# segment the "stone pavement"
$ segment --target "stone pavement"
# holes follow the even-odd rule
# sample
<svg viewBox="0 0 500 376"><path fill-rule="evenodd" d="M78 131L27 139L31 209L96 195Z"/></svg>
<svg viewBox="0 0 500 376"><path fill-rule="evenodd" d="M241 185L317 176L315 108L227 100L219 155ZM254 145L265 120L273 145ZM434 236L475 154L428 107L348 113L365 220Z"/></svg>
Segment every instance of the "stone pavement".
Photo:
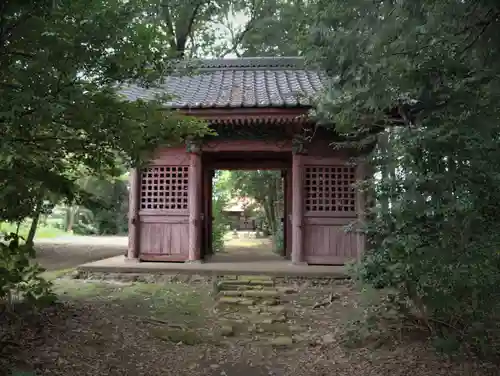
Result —
<svg viewBox="0 0 500 376"><path fill-rule="evenodd" d="M218 317L222 325L222 335L250 340L254 343L269 344L275 346L291 346L300 339L299 333L304 330L294 322L292 303L298 292L296 288L288 286L277 286L273 277L256 275L242 275L238 276L224 276L216 284L214 312Z"/></svg>

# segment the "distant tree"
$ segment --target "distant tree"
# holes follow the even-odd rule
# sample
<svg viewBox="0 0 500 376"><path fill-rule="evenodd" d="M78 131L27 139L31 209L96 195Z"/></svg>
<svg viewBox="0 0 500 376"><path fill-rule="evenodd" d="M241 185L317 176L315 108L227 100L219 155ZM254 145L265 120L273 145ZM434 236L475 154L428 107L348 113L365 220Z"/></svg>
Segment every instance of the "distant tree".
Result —
<svg viewBox="0 0 500 376"><path fill-rule="evenodd" d="M225 214L224 210L231 197L231 187L229 179L229 171L216 170L213 178L212 193L212 213L209 214L212 216L212 248L215 253L222 250L224 246L224 235L226 234L229 221Z"/></svg>
<svg viewBox="0 0 500 376"><path fill-rule="evenodd" d="M282 213L279 212L279 207L278 203L283 200L283 188L281 175L280 171L257 170L255 171L231 171L230 176L231 182L234 192L241 196L253 198L263 209L265 214L265 219L269 232L274 235L278 231Z"/></svg>
<svg viewBox="0 0 500 376"><path fill-rule="evenodd" d="M299 54L299 42L310 19L311 2L300 0L190 0L186 1L176 0L150 0L145 8L148 19L162 30L171 53L181 57L223 57L231 54L239 56L276 56L295 55Z"/></svg>

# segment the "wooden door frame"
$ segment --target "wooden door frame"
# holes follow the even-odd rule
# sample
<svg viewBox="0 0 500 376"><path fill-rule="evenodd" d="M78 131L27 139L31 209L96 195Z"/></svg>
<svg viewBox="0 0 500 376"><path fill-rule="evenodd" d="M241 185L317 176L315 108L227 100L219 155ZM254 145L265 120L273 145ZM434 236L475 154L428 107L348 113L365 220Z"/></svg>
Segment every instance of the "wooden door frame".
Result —
<svg viewBox="0 0 500 376"><path fill-rule="evenodd" d="M282 170L284 207L283 208L283 222L284 250L282 256L286 259L290 259L292 246L291 239L291 224L290 219L292 203L291 197L289 193L291 192L291 167L286 169Z"/></svg>
<svg viewBox="0 0 500 376"><path fill-rule="evenodd" d="M202 243L201 250L201 258L202 260L209 256L213 254L212 243L212 229L211 231L213 217L212 219L212 201L213 191L212 187L213 181L213 176L214 170L207 166L203 165L203 180L202 195L203 205L202 209L203 211L203 215L202 226L200 226Z"/></svg>
<svg viewBox="0 0 500 376"><path fill-rule="evenodd" d="M212 214L213 186L213 178L215 170L276 170L282 172L283 182L282 186L284 201L284 235L284 249L280 256L284 259L289 259L292 245L291 238L286 234L290 234L291 226L288 216L291 205L287 192L290 183L289 178L291 174L291 152L290 155L290 160L278 160L273 158L269 161L262 160L254 161L247 159L228 161L230 160L213 159L215 152L207 158L203 158L206 154L202 152L203 185L202 191L203 203L203 225L201 226L203 246L201 250L201 255L204 260L213 255L212 242L212 226L213 218Z"/></svg>

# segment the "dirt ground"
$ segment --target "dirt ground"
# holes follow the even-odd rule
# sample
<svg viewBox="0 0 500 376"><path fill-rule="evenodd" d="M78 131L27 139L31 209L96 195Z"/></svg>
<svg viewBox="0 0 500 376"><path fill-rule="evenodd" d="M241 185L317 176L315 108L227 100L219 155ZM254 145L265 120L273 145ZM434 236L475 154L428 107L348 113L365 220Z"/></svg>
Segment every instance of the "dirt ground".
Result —
<svg viewBox="0 0 500 376"><path fill-rule="evenodd" d="M60 296L62 303L39 314L11 320L4 316L0 334L3 342L0 353L0 370L16 369L27 375L107 375L188 376L192 375L217 376L323 376L489 376L498 375L498 371L471 363L455 363L435 355L425 341L408 342L403 338L394 338L385 346L345 347L348 337L344 329L345 320L354 317L361 298L352 286L303 287L286 300L288 328L294 327L293 341L275 341L286 336L261 332L228 332L216 305L213 287L206 283L191 285L166 283L151 284L60 279L55 281L55 290ZM315 308L316 304L333 292L336 298L330 305ZM244 309L237 309L241 316Z"/></svg>
<svg viewBox="0 0 500 376"><path fill-rule="evenodd" d="M36 241L37 260L40 265L49 271L53 271L72 268L82 264L103 259L125 254L128 240L127 237L119 236L70 236L48 239L41 239ZM272 260L281 258L273 252L270 238L256 238L247 232L240 232L235 238L232 233L227 235L224 251L217 254L216 261L233 262L240 262L260 260Z"/></svg>
<svg viewBox="0 0 500 376"><path fill-rule="evenodd" d="M36 241L35 246L37 253L37 260L40 265L49 271L73 268L84 263L95 261L124 254L127 248L127 237L113 236L70 236L50 239L41 239Z"/></svg>
<svg viewBox="0 0 500 376"><path fill-rule="evenodd" d="M255 305L246 301L227 312L220 307L222 292L209 283L201 282L196 284L93 281L60 278L54 281L54 288L60 299L60 304L36 314L0 314L0 376L16 369L19 375L51 375L92 376L103 375L192 376L306 376L499 376L500 372L489 365L475 362L456 362L436 355L424 338L410 340L400 333L393 333L383 342L375 340L355 347L348 346L352 338L345 324L358 317L363 323L362 308L365 304L365 295L352 286L343 285L313 286L290 286L295 293L282 295L283 302L273 308L287 321L264 315L270 308L257 312L259 327L240 325L233 331L233 323L252 322L256 316ZM37 242L38 261L50 271L72 268L83 263L123 254L128 240L122 237L69 237ZM274 257L268 240L243 238L227 241L227 249L217 257L244 259L253 255L252 249L260 248L261 256ZM233 321L228 331L228 316ZM329 304L317 306L326 299Z"/></svg>
<svg viewBox="0 0 500 376"><path fill-rule="evenodd" d="M281 256L273 252L273 245L270 237L264 237L262 238L256 237L254 232L244 231L240 231L235 234L231 232L226 235L224 242L224 249L212 256L212 260L218 262L236 262L276 260L281 259Z"/></svg>

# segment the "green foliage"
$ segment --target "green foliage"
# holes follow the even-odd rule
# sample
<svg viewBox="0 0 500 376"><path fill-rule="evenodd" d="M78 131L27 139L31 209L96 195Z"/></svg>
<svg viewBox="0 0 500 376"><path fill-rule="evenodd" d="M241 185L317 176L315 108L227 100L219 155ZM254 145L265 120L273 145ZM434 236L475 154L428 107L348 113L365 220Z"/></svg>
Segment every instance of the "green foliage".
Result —
<svg viewBox="0 0 500 376"><path fill-rule="evenodd" d="M375 177L366 182L365 188L373 200L365 228L370 243L359 270L361 280L379 289L389 288L397 292L392 303L407 319L427 329L442 350L464 347L482 354L500 354L500 346L498 286L500 282L500 235L496 230L500 225L500 215L498 210L500 175L497 161L500 157L500 67L497 63L500 49L494 38L500 30L498 3L489 1L457 1L370 2L354 0L349 2L333 1L318 6L316 28L312 35L310 57L336 76L317 109L327 124L333 122L357 146L379 140L378 149L371 155Z"/></svg>
<svg viewBox="0 0 500 376"><path fill-rule="evenodd" d="M241 41L241 45L239 49L242 55L251 57L260 56L299 56L303 50L304 39L310 24L313 18L312 5L316 1L294 0L267 0L254 2L255 6L249 13L249 26Z"/></svg>
<svg viewBox="0 0 500 376"><path fill-rule="evenodd" d="M284 201L282 180L280 171L262 170L257 170L253 171L231 171L231 182L234 192L241 197L247 197L252 198L260 205L264 212L265 220L264 227L269 229L270 234L277 234L279 230L280 219L282 215L279 204Z"/></svg>
<svg viewBox="0 0 500 376"><path fill-rule="evenodd" d="M276 253L280 253L284 251L285 247L284 231L284 227L282 222L280 221L273 236L273 240L274 250Z"/></svg>
<svg viewBox="0 0 500 376"><path fill-rule="evenodd" d="M72 205L84 202L87 196L79 187L78 180L84 176L119 175L123 166L137 165L145 161L156 146L181 142L187 135L204 135L207 131L206 126L198 120L164 109L166 97L158 97L148 101L126 99L119 93L122 87L131 83L154 86L161 82L161 77L173 71L175 65L162 32L142 16L147 1L61 1L43 0L35 3L8 1L0 9L1 26L0 51L0 172L0 220L18 222L26 217L37 218L41 208L39 204L45 199L53 203L66 199Z"/></svg>
<svg viewBox="0 0 500 376"><path fill-rule="evenodd" d="M39 218L52 208L45 208L46 201L52 205L65 200L71 212L70 218L74 218L83 206L89 205L91 195L80 187L79 181L86 176L118 176L124 167L142 164L159 144L177 144L189 135L201 136L209 132L204 123L165 109L166 97L158 97L148 101L126 99L120 93L121 88L131 83L147 86L154 86L161 82L161 77L173 71L176 65L166 43L165 35L154 24L143 18L146 1L138 0L126 1L61 1L44 0L35 2L19 1L6 1L0 8L0 95L3 99L0 103L0 220L19 223L27 217L32 218L34 230ZM19 246L17 238L8 245L2 245L2 291L8 298L13 291L29 302L40 303L48 296L49 287L38 275L41 269L29 262L33 255L33 250L27 246ZM112 210L121 210L123 185L116 185L117 190L103 201ZM102 227L111 226L103 213L93 206ZM35 231L30 231L27 242L31 242Z"/></svg>
<svg viewBox="0 0 500 376"><path fill-rule="evenodd" d="M227 232L229 221L223 210L226 206L229 200L230 194L230 188L227 171L216 170L213 181L212 204L212 249L214 253L222 251L224 247L224 237Z"/></svg>
<svg viewBox="0 0 500 376"><path fill-rule="evenodd" d="M166 37L166 42L171 51L179 56L192 57L224 57L230 54L234 54L238 56L291 56L299 54L298 47L305 27L311 16L309 2L301 0L198 0L183 1L179 0L150 0L145 7L147 18L152 20L164 33Z"/></svg>
<svg viewBox="0 0 500 376"><path fill-rule="evenodd" d="M223 214L222 210L225 205L222 199L213 199L213 210L214 214L212 224L212 249L214 253L222 251L224 248L224 237L227 232L228 228L228 222L227 218Z"/></svg>
<svg viewBox="0 0 500 376"><path fill-rule="evenodd" d="M37 231L37 238L52 238L60 236L65 234L63 230L52 225L39 225ZM15 233L18 229L16 224L8 223L4 222L0 224L0 234L7 233ZM19 226L19 230L18 235L22 238L26 238L28 234L29 230L31 226L31 221L25 221Z"/></svg>
<svg viewBox="0 0 500 376"><path fill-rule="evenodd" d="M92 212L92 225L96 228L96 233L101 235L108 234L126 234L128 230L128 193L127 184L123 179L117 178L101 178L91 176L81 179L80 183L83 189L90 194L93 199L88 201L84 206Z"/></svg>
<svg viewBox="0 0 500 376"><path fill-rule="evenodd" d="M122 165L138 164L148 159L149 154L158 144L175 144L188 135L200 136L207 133L206 127L198 121L164 109L166 97L160 97L147 101L130 101L119 95L120 88L131 83L153 86L160 82L162 77L174 71L173 59L182 56L224 56L228 54L281 55L295 54L307 20L311 15L309 2L293 0L265 1L161 1L156 0L108 1L89 1L43 0L35 3L7 1L0 11L1 24L0 55L0 94L2 98L0 110L0 220L18 222L28 217L38 218L40 202L58 203L67 198L68 204L89 207L77 181L88 175L96 176L102 173L117 175ZM110 210L94 207L92 209L98 222L98 232L125 231L124 223L113 220Z"/></svg>
<svg viewBox="0 0 500 376"><path fill-rule="evenodd" d="M10 309L15 303L22 302L28 303L30 306L43 307L51 304L55 302L55 296L51 291L51 284L40 276L44 270L31 260L35 257L34 249L30 246L20 244L20 239L16 234L12 233L4 236L4 242L0 243L0 303L5 304L5 308Z"/></svg>

